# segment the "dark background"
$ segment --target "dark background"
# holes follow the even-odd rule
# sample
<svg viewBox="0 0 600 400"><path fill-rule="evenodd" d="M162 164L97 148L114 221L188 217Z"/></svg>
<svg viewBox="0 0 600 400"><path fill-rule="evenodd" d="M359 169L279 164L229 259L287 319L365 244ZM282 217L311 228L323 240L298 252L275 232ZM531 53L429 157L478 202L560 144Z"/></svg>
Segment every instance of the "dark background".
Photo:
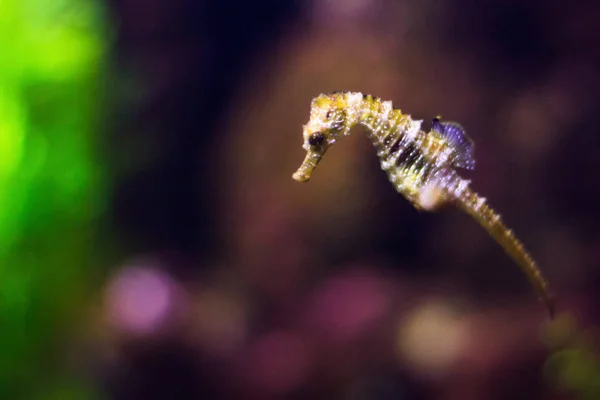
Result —
<svg viewBox="0 0 600 400"><path fill-rule="evenodd" d="M427 2L375 1L262 1L246 2L131 0L111 3L118 34L114 51L118 105L109 147L116 177L112 213L115 231L131 257L143 253L185 293L181 314L168 329L160 326L117 342L126 369L106 380L106 391L114 398L451 398L455 399L572 398L566 371L540 336L547 321L527 282L497 245L473 221L451 209L438 214L418 213L391 189L361 131L328 154L309 185L296 184L290 177L303 158L301 131L313 96L335 90L362 91L387 99L426 124L436 115L461 122L476 142L477 169L471 175L475 189L488 198L535 256L559 297L559 311L588 326L597 322L598 255L598 109L600 34L597 25L600 10L596 2L464 1Z"/></svg>

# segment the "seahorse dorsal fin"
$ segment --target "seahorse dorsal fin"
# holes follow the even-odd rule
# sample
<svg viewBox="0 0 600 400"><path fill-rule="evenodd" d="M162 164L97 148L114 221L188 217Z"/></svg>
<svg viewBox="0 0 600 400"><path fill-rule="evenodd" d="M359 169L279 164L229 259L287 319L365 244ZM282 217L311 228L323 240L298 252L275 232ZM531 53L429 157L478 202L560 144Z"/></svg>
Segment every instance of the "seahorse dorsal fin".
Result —
<svg viewBox="0 0 600 400"><path fill-rule="evenodd" d="M452 164L457 167L472 170L475 168L474 150L474 142L465 132L461 125L455 122L441 122L439 117L433 118L432 129L438 131L448 142L455 152L454 159L452 160Z"/></svg>

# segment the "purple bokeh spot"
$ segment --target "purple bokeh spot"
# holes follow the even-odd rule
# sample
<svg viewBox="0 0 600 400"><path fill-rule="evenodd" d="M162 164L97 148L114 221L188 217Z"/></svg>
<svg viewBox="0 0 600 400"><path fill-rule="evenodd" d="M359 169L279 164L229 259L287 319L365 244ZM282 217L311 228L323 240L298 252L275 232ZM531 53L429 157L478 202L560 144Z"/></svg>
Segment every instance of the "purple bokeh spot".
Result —
<svg viewBox="0 0 600 400"><path fill-rule="evenodd" d="M274 394L283 394L299 386L307 379L312 359L309 347L302 337L292 331L275 331L264 336L251 345L243 363L243 376L250 385L262 391Z"/></svg>
<svg viewBox="0 0 600 400"><path fill-rule="evenodd" d="M363 334L378 320L383 317L390 303L389 291L384 281L376 275L365 272L355 272L330 279L314 292L307 313L307 321L312 328L327 335L331 339L340 342L352 341L358 338Z"/></svg>
<svg viewBox="0 0 600 400"><path fill-rule="evenodd" d="M111 321L120 329L137 334L148 334L158 329L165 323L173 307L174 293L174 284L168 275L158 270L153 263L149 263L145 266L137 262L135 266L127 266L118 272L109 284L107 292L108 313Z"/></svg>

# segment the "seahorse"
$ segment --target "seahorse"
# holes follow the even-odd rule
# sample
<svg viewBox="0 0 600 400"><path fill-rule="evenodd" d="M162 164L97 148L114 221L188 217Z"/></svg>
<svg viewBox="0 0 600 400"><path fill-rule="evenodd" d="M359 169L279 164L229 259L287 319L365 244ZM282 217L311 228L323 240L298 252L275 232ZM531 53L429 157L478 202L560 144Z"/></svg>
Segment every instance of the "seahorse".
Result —
<svg viewBox="0 0 600 400"><path fill-rule="evenodd" d="M307 151L303 163L293 175L293 179L300 182L307 182L324 155L336 142L349 135L355 124L364 126L376 150L382 168L397 191L401 194L418 210L435 211L445 204L454 204L474 218L519 266L528 278L541 300L545 305L552 320L555 310L554 296L550 292L548 283L533 259L513 233L502 221L500 215L489 206L486 200L470 188L470 180L464 179L459 175L458 169L473 170L475 166L473 141L459 123L442 121L440 117L433 118L430 131L426 132L420 128L424 120L416 120L393 106L392 102L358 92L333 92L315 97L312 101L309 121L303 128L303 148Z"/></svg>

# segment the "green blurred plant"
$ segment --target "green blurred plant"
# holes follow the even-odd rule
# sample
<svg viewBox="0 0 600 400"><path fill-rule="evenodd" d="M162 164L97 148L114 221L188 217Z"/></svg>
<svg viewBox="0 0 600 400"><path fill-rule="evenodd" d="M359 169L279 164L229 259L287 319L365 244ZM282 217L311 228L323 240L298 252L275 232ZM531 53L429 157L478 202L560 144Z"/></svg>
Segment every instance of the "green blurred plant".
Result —
<svg viewBox="0 0 600 400"><path fill-rule="evenodd" d="M600 356L597 352L597 348L598 332L594 330L580 330L572 317L566 314L560 316L548 326L544 332L544 340L552 352L545 365L545 374L548 381L559 390L571 393L576 393L580 399L600 399Z"/></svg>
<svg viewBox="0 0 600 400"><path fill-rule="evenodd" d="M84 301L89 284L97 220L102 209L105 193L102 168L96 157L96 135L102 112L103 86L102 81L107 39L102 5L92 0L1 0L0 8L0 398L82 398L87 391L73 384L63 368L57 368L66 348L64 344L68 324Z"/></svg>

